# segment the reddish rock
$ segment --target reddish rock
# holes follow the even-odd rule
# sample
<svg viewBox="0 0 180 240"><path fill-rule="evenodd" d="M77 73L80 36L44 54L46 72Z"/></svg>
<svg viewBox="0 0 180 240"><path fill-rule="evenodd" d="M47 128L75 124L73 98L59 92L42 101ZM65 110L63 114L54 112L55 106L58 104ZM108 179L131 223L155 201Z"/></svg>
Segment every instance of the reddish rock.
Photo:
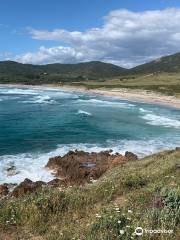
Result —
<svg viewBox="0 0 180 240"><path fill-rule="evenodd" d="M124 156L120 154L112 154L112 150L108 151L104 151L99 153L93 153L95 152L90 153L82 151L78 151L77 150L75 151L71 151L62 157L60 156L54 157L49 159L49 161L46 167L47 167L54 171L54 175L65 179L63 180L72 184L83 184L90 181L92 179L96 179L98 178L109 169L110 169L116 166L124 163L128 160L137 160L137 156L134 154L130 152L126 152L126 156Z"/></svg>
<svg viewBox="0 0 180 240"><path fill-rule="evenodd" d="M133 160L138 160L138 159L137 155L131 152L126 151L125 153L125 157L129 160L135 161Z"/></svg>
<svg viewBox="0 0 180 240"><path fill-rule="evenodd" d="M0 198L1 198L8 195L9 191L8 186L7 184L2 184L4 185L0 185Z"/></svg>
<svg viewBox="0 0 180 240"><path fill-rule="evenodd" d="M22 194L30 193L36 191L36 190L44 185L45 185L45 183L41 181L34 182L29 179L25 179L24 181L20 183L17 187L15 187L11 194L11 196L18 197L24 195Z"/></svg>
<svg viewBox="0 0 180 240"><path fill-rule="evenodd" d="M55 179L54 179L48 182L47 185L51 187L65 187L67 185L65 181L57 178Z"/></svg>
<svg viewBox="0 0 180 240"><path fill-rule="evenodd" d="M175 151L176 149L176 151L180 151L180 147L176 147Z"/></svg>

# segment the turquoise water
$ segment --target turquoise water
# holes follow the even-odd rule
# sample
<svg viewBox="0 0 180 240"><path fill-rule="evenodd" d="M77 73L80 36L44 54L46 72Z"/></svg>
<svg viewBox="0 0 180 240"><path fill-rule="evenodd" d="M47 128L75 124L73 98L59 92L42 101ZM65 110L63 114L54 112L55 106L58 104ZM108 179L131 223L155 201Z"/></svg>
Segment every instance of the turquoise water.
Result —
<svg viewBox="0 0 180 240"><path fill-rule="evenodd" d="M123 153L127 150L137 153L140 157L152 153L165 149L175 148L173 147L180 145L180 110L150 104L131 102L114 98L91 95L74 92L59 91L54 89L42 88L44 89L33 88L0 87L0 183L5 182L20 182L26 177L35 180L42 180L49 181L52 177L51 173L43 168L47 162L49 157L57 155L64 155L68 150L79 149L89 151L99 151L112 148L114 152L119 152ZM15 166L17 171L17 175L8 176L7 167Z"/></svg>

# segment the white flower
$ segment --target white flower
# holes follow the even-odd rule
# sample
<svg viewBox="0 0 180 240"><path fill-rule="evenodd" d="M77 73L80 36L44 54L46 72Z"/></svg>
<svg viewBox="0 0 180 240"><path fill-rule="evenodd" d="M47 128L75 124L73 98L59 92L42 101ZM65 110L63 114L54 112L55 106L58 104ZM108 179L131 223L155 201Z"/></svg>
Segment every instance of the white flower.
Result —
<svg viewBox="0 0 180 240"><path fill-rule="evenodd" d="M126 232L124 230L120 230L120 234L122 235Z"/></svg>
<svg viewBox="0 0 180 240"><path fill-rule="evenodd" d="M122 221L118 220L118 224L122 223L120 222Z"/></svg>
<svg viewBox="0 0 180 240"><path fill-rule="evenodd" d="M132 213L132 210L128 210L128 213Z"/></svg>

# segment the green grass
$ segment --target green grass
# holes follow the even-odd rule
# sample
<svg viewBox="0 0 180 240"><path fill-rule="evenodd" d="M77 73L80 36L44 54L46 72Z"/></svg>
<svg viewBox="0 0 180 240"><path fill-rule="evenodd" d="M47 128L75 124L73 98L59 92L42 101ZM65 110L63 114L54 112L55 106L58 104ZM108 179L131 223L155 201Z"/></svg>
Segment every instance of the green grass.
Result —
<svg viewBox="0 0 180 240"><path fill-rule="evenodd" d="M160 93L165 95L169 95L173 96L180 97L180 73L162 73L160 74L156 74L130 75L118 77L111 79L107 80L87 81L77 82L73 82L70 84L77 86L83 86L89 89L104 88L109 89L118 88L139 89L151 91Z"/></svg>
<svg viewBox="0 0 180 240"><path fill-rule="evenodd" d="M174 233L170 235L160 234L150 238L152 235L145 234L141 239L160 239L164 240L169 239L178 239L180 232L178 231L180 216L180 184L180 171L175 165L180 162L180 152L176 151L168 151L147 157L142 160L128 163L121 167L117 167L108 172L95 183L87 185L84 187L72 187L63 190L57 189L44 188L40 191L30 195L26 195L18 199L0 200L0 239L31 239L39 240L43 239L52 240L63 239L61 240L75 239L100 240L119 239L128 240L137 238L133 234L135 228L138 226L149 229L172 229Z"/></svg>

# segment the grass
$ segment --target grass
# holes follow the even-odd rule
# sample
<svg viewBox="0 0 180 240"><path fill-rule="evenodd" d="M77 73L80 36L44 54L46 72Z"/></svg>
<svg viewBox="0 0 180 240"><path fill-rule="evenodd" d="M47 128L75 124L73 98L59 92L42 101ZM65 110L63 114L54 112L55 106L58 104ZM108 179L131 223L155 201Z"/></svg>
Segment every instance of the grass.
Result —
<svg viewBox="0 0 180 240"><path fill-rule="evenodd" d="M55 240L59 239L66 240L70 239L95 240L105 240L122 239L124 240L137 239L134 233L136 227L141 227L144 229L160 229L173 230L173 234L156 234L154 235L145 233L141 238L145 240L149 239L174 240L180 237L179 227L180 223L180 175L179 170L176 166L180 161L180 151L166 151L161 153L150 156L138 161L128 163L123 166L114 168L108 172L95 183L86 185L85 187L71 187L63 190L58 189L44 188L40 191L35 193L23 196L17 199L13 198L0 201L0 239L15 240L19 239L24 240L40 240L44 239L49 240Z"/></svg>
<svg viewBox="0 0 180 240"><path fill-rule="evenodd" d="M173 95L177 97L180 97L180 73L161 73L157 74L131 75L117 77L112 79L103 80L99 81L99 80L95 81L91 80L92 81L76 82L72 83L73 85L80 86L84 86L89 89L100 88L104 87L109 89L116 88L120 88L139 89L152 91L168 95Z"/></svg>

